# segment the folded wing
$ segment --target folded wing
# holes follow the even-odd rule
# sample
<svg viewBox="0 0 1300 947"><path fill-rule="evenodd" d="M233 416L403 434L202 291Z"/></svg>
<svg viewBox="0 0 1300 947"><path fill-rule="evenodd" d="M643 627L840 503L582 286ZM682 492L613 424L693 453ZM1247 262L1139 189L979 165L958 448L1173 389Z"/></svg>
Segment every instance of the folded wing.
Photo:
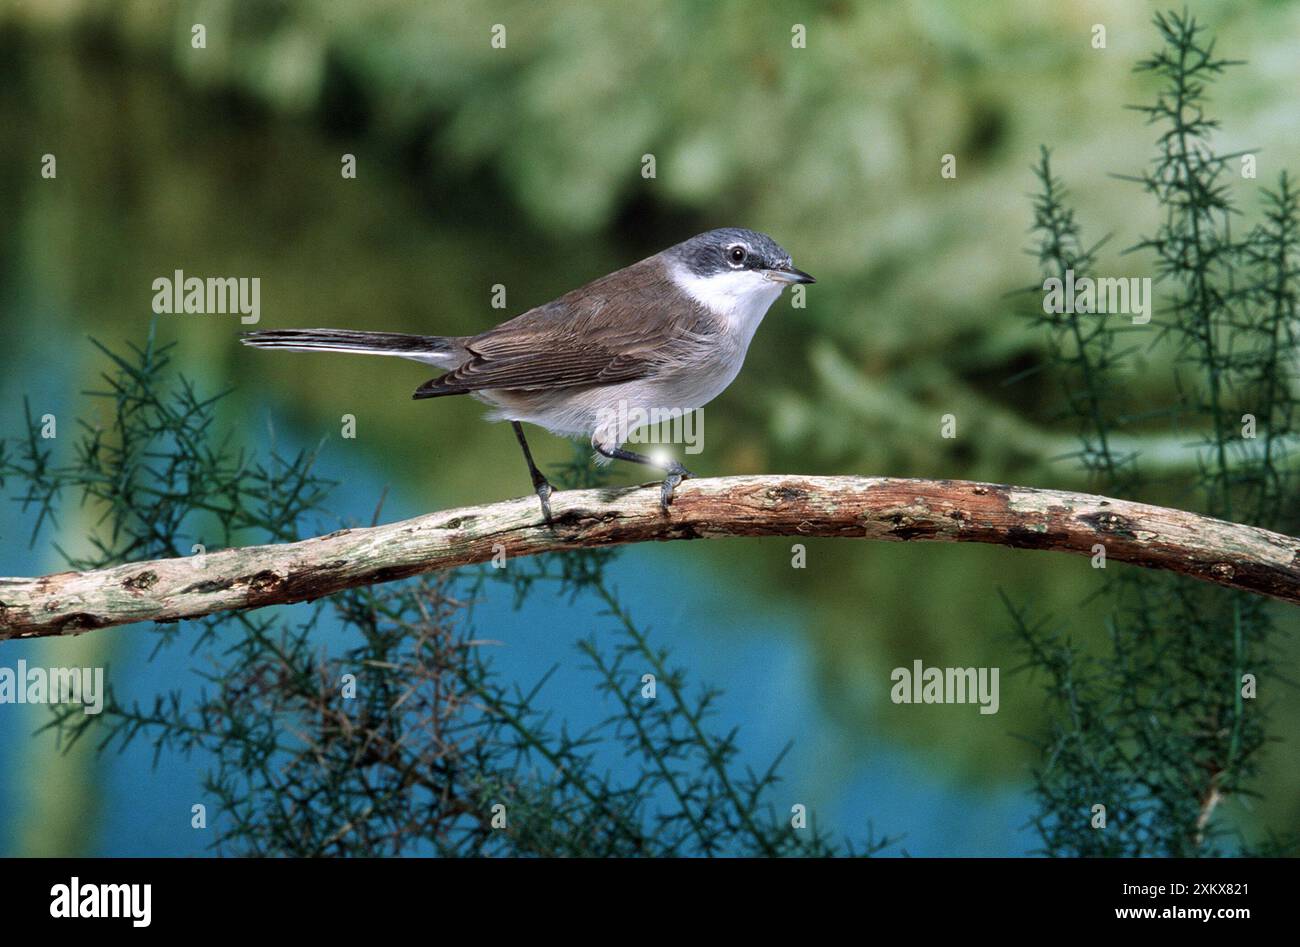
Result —
<svg viewBox="0 0 1300 947"><path fill-rule="evenodd" d="M613 353L590 347L583 349L555 349L503 358L487 358L476 354L457 368L438 378L430 380L417 389L413 397L419 399L491 389L510 390L551 389L631 381L645 376L654 362L643 353Z"/></svg>
<svg viewBox="0 0 1300 947"><path fill-rule="evenodd" d="M469 357L447 374L423 384L413 396L418 399L485 390L532 390L615 384L644 378L664 363L676 360L681 343L715 329L702 309L681 299L658 258L650 258L585 286L462 342Z"/></svg>

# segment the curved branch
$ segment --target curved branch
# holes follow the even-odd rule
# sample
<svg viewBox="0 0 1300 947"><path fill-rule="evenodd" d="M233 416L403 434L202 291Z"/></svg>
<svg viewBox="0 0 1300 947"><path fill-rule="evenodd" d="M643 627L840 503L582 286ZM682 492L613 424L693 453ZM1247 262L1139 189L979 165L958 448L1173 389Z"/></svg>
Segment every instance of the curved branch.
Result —
<svg viewBox="0 0 1300 947"><path fill-rule="evenodd" d="M344 589L490 560L500 550L512 556L648 541L743 536L832 536L904 541L965 541L1094 555L1094 545L1104 545L1107 559L1185 574L1191 577L1300 604L1300 539L1182 511L1079 493L963 481L849 477L751 476L689 480L679 487L669 516L658 509L658 486L559 492L551 497L554 527L544 525L535 497L440 512L378 527L350 529L296 543L228 549L198 556L129 564L90 572L66 572L38 578L0 578L0 639L64 634L140 621L173 621L233 610L314 599Z"/></svg>

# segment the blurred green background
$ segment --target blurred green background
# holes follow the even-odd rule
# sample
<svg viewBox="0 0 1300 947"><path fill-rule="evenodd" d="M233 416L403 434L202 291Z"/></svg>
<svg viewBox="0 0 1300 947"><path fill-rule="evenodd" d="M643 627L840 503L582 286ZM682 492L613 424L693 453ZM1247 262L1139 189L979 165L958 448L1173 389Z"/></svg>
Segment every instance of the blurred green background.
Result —
<svg viewBox="0 0 1300 947"><path fill-rule="evenodd" d="M1045 342L1010 291L1037 281L1028 246L1030 165L1045 142L1093 240L1113 231L1099 270L1149 276L1147 260L1119 253L1156 224L1157 205L1110 173L1134 173L1150 160L1152 133L1127 105L1151 95L1131 66L1157 44L1147 3L708 3L378 2L120 2L0 0L0 417L5 435L17 431L23 394L45 395L73 409L102 366L88 339L141 340L150 322L151 281L170 274L260 276L262 327L322 326L470 335L501 320L490 287L505 284L511 315L708 228L739 225L771 233L818 282L798 310L784 296L767 316L737 382L705 411L705 453L685 460L699 475L780 472L970 478L1086 490L1086 476L1061 455L1074 447L1050 374L1008 381L1041 360ZM678 544L631 560L714 596L716 621L682 620L679 633L719 642L748 634L725 603L773 612L809 663L800 686L851 757L857 741L885 741L975 808L982 793L1019 794L1035 755L1026 740L1044 727L1040 683L1017 675L1001 590L1084 639L1100 637L1102 609L1084 601L1102 580L1084 559L977 546L808 542L808 569L791 570L789 540ZM409 392L430 373L411 363L320 355L274 355L240 348L233 316L161 316L183 372L213 390L234 385L227 419L252 444L275 425L310 443L325 435L333 471L389 481L416 511L525 495L529 483L508 428L481 424L482 406L468 400L410 401ZM1213 89L1223 152L1257 148L1262 184L1297 162L1300 6L1262 3L1191 3L1228 56L1248 60ZM94 762L86 752L63 759L41 740L12 745L8 849L31 852L94 850ZM1002 709L992 718L965 707L897 707L888 702L889 670L921 657L928 665L1002 666ZM1300 825L1295 692L1273 702L1278 743L1257 785L1263 800L1229 809L1248 835ZM5 515L4 571L30 575L58 567L48 534L29 551L25 522ZM1169 354L1156 347L1137 361L1134 389L1153 407L1172 398ZM47 645L46 660L88 663L124 645L130 631ZM1172 470L1196 464L1186 440L1153 423L1145 446ZM570 459L571 445L536 431L532 446L542 466ZM763 682L721 669L723 685L763 702ZM366 520L378 493L349 496L341 515ZM1033 846L1028 834L971 851L1018 853ZM1256 181L1237 182L1243 209L1254 211ZM338 438L342 414L357 416L357 440ZM357 155L357 180L340 177L342 154ZM957 415L957 439L939 437L940 417ZM56 180L39 177L44 153L58 157ZM75 544L77 517L66 516L58 540ZM940 159L955 154L957 178L940 178ZM492 25L506 25L506 49L490 47ZM794 23L807 27L807 49L791 47ZM36 836L18 831L25 814L43 820ZM206 26L206 49L191 48L194 23ZM1095 23L1106 25L1106 49L1090 46ZM804 780L840 766L808 761ZM657 177L641 177L643 155L655 155ZM628 595L665 595L662 583ZM644 476L616 468L618 483Z"/></svg>

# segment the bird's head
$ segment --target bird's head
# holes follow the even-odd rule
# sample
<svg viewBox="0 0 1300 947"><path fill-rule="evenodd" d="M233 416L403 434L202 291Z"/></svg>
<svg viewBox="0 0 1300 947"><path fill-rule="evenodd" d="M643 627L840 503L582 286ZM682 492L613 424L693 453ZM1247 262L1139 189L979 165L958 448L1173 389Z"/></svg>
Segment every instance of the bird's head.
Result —
<svg viewBox="0 0 1300 947"><path fill-rule="evenodd" d="M743 228L723 228L700 234L665 251L676 280L695 297L716 311L749 308L751 304L770 304L786 285L814 283L814 277L793 267L790 254L767 235Z"/></svg>

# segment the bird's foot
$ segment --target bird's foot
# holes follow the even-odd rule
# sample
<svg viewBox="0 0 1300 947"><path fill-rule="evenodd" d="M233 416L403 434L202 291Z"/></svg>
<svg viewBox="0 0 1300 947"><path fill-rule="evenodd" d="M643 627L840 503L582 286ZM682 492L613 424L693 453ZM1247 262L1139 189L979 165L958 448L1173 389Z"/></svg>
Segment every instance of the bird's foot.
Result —
<svg viewBox="0 0 1300 947"><path fill-rule="evenodd" d="M534 488L540 502L546 526L553 526L553 522L552 515L549 503L549 499L554 491L553 487L543 476L534 481Z"/></svg>
<svg viewBox="0 0 1300 947"><path fill-rule="evenodd" d="M684 480L695 476L678 462L673 461L662 484L660 503L662 512L667 515L669 506L672 502L675 488Z"/></svg>

